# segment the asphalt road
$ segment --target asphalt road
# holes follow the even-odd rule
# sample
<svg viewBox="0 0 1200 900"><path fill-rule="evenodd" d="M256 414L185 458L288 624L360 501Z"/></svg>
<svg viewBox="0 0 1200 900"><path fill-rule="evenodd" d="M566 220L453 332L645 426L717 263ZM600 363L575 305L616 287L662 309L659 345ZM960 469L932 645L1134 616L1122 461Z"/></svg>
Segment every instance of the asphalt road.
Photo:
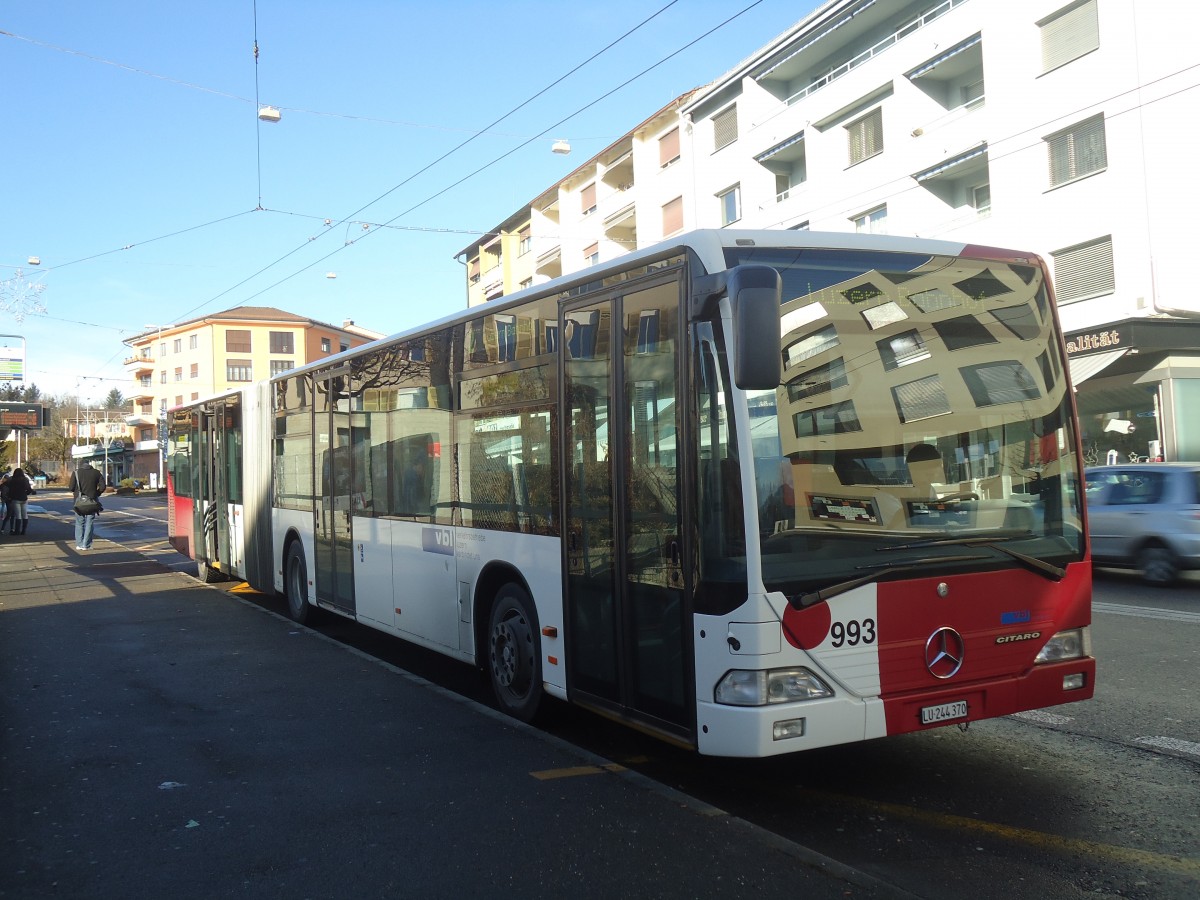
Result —
<svg viewBox="0 0 1200 900"><path fill-rule="evenodd" d="M1193 898L1200 895L1200 724L1195 673L1200 670L1200 579L1167 589L1146 588L1128 574L1100 571L1095 578L1093 640L1099 666L1096 695L1092 701L974 724L965 732L957 727L765 761L713 760L682 752L581 710L554 704L544 728L556 735L787 838L867 872L922 897L970 896L976 900L1056 897ZM320 626L327 634L479 701L490 703L486 685L474 670L348 622L332 618ZM164 538L166 508L160 496L107 499L101 529L105 537L169 558ZM282 611L279 600L260 597L262 605Z"/></svg>

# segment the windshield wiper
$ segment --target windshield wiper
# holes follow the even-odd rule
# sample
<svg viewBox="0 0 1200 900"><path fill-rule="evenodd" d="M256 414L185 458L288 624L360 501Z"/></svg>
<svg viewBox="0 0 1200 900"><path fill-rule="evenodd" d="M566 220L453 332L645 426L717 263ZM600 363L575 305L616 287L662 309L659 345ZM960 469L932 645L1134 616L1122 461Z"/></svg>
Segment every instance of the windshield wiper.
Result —
<svg viewBox="0 0 1200 900"><path fill-rule="evenodd" d="M789 604L796 609L803 609L878 580L892 574L907 571L927 565L945 563L948 559L944 557L931 557L902 563L859 567L873 569L870 573L817 590L788 598ZM985 556L963 556L952 558L956 562L989 559Z"/></svg>
<svg viewBox="0 0 1200 900"><path fill-rule="evenodd" d="M938 538L879 548L876 550L886 552L929 547L954 545L959 546L979 546L1000 552L1019 562L1031 571L1057 581L1065 577L1065 569L1008 547L1002 546L1002 542L1013 540L1016 536L979 536L958 538Z"/></svg>

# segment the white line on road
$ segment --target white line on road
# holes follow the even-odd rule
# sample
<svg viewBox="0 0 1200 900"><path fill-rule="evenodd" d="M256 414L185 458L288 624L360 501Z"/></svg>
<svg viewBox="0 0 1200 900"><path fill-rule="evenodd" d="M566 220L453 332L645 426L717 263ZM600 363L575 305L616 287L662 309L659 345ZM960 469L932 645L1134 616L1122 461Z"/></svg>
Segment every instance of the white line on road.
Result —
<svg viewBox="0 0 1200 900"><path fill-rule="evenodd" d="M1058 725L1066 725L1073 721L1072 717L1065 716L1043 710L1035 709L1011 714L1011 718L1017 718L1041 724Z"/></svg>
<svg viewBox="0 0 1200 900"><path fill-rule="evenodd" d="M1167 737L1141 737L1136 739L1136 743L1151 747L1159 748L1200 758L1200 743Z"/></svg>
<svg viewBox="0 0 1200 900"><path fill-rule="evenodd" d="M1120 615L1133 617L1159 619L1200 624L1200 613L1108 603L1093 602L1092 607L1093 611L1115 615Z"/></svg>

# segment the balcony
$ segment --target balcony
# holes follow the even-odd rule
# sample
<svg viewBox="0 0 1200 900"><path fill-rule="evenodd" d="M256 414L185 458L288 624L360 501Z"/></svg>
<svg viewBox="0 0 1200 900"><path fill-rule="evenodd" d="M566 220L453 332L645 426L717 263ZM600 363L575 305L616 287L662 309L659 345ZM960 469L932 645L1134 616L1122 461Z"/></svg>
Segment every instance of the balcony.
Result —
<svg viewBox="0 0 1200 900"><path fill-rule="evenodd" d="M133 376L142 371L153 371L154 365L154 361L151 356L138 354L124 359L124 365Z"/></svg>

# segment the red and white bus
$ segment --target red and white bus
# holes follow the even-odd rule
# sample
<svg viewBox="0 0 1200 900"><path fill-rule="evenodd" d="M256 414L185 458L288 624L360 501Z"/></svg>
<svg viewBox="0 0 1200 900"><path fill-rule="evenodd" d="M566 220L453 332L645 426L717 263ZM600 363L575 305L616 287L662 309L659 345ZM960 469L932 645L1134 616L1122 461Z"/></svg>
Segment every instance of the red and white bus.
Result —
<svg viewBox="0 0 1200 900"><path fill-rule="evenodd" d="M1043 262L1034 255L948 242L849 234L699 231L171 413L169 480L175 546L197 558L203 577L229 576L286 596L293 619L324 609L483 668L504 711L528 721L546 695L581 704L708 755L765 756L973 721L1092 697L1095 669L1090 640L1091 579L1076 418L1053 296Z"/></svg>

